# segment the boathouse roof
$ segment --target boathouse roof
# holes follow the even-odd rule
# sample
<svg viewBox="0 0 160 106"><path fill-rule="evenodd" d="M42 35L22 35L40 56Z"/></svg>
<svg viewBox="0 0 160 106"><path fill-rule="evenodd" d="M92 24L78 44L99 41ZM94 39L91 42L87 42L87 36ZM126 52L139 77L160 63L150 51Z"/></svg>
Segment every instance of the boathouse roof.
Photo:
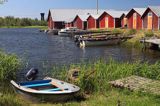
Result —
<svg viewBox="0 0 160 106"><path fill-rule="evenodd" d="M72 18L74 19L77 15L82 15L93 14L97 14L97 10L95 9L50 9L49 12L51 15L53 21L64 21L65 22ZM102 13L106 10L99 10L99 13Z"/></svg>
<svg viewBox="0 0 160 106"><path fill-rule="evenodd" d="M89 16L89 14L85 15L78 15L82 21L87 21L87 19Z"/></svg>
<svg viewBox="0 0 160 106"><path fill-rule="evenodd" d="M127 11L121 11L111 10L107 10L109 11L104 11L113 17L114 18L119 18L125 13L127 13Z"/></svg>
<svg viewBox="0 0 160 106"><path fill-rule="evenodd" d="M74 18L70 18L66 20L65 23L69 23L73 22Z"/></svg>
<svg viewBox="0 0 160 106"><path fill-rule="evenodd" d="M91 16L95 19L98 19L102 14L103 13L99 14L93 14L89 15Z"/></svg>
<svg viewBox="0 0 160 106"><path fill-rule="evenodd" d="M134 10L142 16L146 9L147 8L133 8Z"/></svg>
<svg viewBox="0 0 160 106"><path fill-rule="evenodd" d="M126 17L128 17L131 13L132 15L133 11L136 11L141 17L143 15L146 9L147 8L135 8L131 9L127 14Z"/></svg>
<svg viewBox="0 0 160 106"><path fill-rule="evenodd" d="M150 6L147 8L150 8L159 18L160 16L160 6Z"/></svg>

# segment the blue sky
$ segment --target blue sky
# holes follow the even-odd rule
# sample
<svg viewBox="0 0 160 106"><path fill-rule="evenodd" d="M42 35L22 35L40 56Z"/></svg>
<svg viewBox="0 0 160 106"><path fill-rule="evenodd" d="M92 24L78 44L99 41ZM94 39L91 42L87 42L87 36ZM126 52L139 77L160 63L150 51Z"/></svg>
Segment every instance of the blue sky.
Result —
<svg viewBox="0 0 160 106"><path fill-rule="evenodd" d="M10 16L21 17L40 18L39 12L44 12L46 13L45 17L47 17L47 13L50 8L96 8L96 0L8 0L8 2L7 2L2 5L0 5L0 16ZM99 0L99 8L103 9L107 9L124 10L128 10L134 7L145 7L149 5L153 5L157 6L158 4L160 7L160 0Z"/></svg>

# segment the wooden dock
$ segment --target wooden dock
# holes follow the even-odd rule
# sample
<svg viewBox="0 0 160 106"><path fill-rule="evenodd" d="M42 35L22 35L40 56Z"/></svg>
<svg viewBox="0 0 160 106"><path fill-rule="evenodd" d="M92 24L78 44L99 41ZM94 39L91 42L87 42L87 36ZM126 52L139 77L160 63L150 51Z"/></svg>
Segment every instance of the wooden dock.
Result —
<svg viewBox="0 0 160 106"><path fill-rule="evenodd" d="M124 88L128 89L132 91L137 91L150 93L151 94L160 95L160 81L158 80L153 80L151 79L138 76L131 76L126 78L125 78L109 82L112 86L119 88Z"/></svg>
<svg viewBox="0 0 160 106"><path fill-rule="evenodd" d="M145 43L149 43L153 44L160 45L160 39L150 39L146 40L140 40Z"/></svg>
<svg viewBox="0 0 160 106"><path fill-rule="evenodd" d="M145 48L148 47L152 49L158 50L159 48L160 50L160 39L156 38L145 39L145 38L139 41L142 43L143 43ZM146 44L147 44L147 45L146 46Z"/></svg>

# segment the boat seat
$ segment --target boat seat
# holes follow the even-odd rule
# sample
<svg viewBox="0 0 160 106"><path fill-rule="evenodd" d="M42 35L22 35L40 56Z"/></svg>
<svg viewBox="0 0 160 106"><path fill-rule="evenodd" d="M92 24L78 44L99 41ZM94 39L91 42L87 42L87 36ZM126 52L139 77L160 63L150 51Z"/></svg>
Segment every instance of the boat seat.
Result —
<svg viewBox="0 0 160 106"><path fill-rule="evenodd" d="M36 81L33 81L20 83L21 86L24 86L33 84L37 84L50 83L52 81L50 80L40 80Z"/></svg>
<svg viewBox="0 0 160 106"><path fill-rule="evenodd" d="M34 87L45 86L52 85L49 83L44 83L40 84L36 84L26 85L23 87Z"/></svg>
<svg viewBox="0 0 160 106"><path fill-rule="evenodd" d="M54 88L52 89L40 90L41 91L63 91L59 88Z"/></svg>

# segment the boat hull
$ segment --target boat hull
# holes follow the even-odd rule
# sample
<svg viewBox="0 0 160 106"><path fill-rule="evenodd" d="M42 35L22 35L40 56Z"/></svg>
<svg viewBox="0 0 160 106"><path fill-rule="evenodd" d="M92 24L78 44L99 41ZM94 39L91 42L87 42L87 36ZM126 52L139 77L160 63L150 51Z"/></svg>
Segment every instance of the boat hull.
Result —
<svg viewBox="0 0 160 106"><path fill-rule="evenodd" d="M58 35L62 37L69 37L71 35L69 33L65 32L58 32Z"/></svg>
<svg viewBox="0 0 160 106"><path fill-rule="evenodd" d="M56 103L54 102L64 102L74 99L76 95L76 91L75 93L67 94L42 94L32 93L26 92L20 89L14 87L15 91L19 94L23 96L25 98L32 101L41 101L52 102Z"/></svg>
<svg viewBox="0 0 160 106"><path fill-rule="evenodd" d="M113 39L115 40L95 40L91 41L87 40L84 40L80 42L80 46L84 47L91 46L104 46L109 45L107 46L112 45L116 45L120 43L122 41L118 39Z"/></svg>

